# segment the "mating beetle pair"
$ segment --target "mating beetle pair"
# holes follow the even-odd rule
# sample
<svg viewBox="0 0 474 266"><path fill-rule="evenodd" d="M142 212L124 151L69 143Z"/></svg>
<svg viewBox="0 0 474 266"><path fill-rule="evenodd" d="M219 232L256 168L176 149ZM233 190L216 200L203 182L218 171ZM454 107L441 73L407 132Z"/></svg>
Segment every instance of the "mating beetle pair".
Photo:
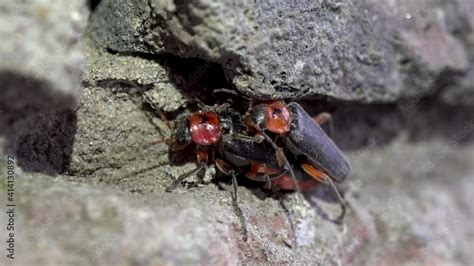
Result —
<svg viewBox="0 0 474 266"><path fill-rule="evenodd" d="M250 179L264 183L266 188L276 188L282 190L311 190L320 183L331 186L336 194L342 206L341 220L345 212L345 204L333 181L342 182L350 171L350 165L340 150L322 129L319 124L327 120L328 116L319 116L315 119L309 116L299 104L293 102L287 105L282 102L274 101L261 102L255 106L252 100L249 108L243 117L228 104L216 106L208 106L177 121L172 138L172 149L175 150L194 143L196 148L198 167L191 171L177 178L167 190L172 191L183 179L206 169L208 164L214 163L221 172L232 177L232 181L234 189L234 203L240 217L241 211L237 204L237 172ZM299 167L301 175L295 176L293 167ZM286 155L291 156L293 165L289 161Z"/></svg>

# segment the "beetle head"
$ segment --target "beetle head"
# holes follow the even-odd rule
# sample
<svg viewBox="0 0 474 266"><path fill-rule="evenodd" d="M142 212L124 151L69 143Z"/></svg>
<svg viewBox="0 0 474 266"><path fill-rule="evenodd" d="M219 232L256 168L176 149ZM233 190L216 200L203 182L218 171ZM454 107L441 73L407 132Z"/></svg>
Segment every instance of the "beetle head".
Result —
<svg viewBox="0 0 474 266"><path fill-rule="evenodd" d="M172 139L171 144L172 144L174 148L172 149L181 149L186 146L192 143L191 135L189 129L187 121L187 116L181 116L175 121L171 141Z"/></svg>

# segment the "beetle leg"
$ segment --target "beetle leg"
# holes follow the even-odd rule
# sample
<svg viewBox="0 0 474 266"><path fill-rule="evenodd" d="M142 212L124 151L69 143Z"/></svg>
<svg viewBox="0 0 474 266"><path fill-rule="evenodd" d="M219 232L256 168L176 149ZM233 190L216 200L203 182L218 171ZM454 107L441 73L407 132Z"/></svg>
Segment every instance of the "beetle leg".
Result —
<svg viewBox="0 0 474 266"><path fill-rule="evenodd" d="M205 164L206 163L209 161L209 149L203 146L199 146L197 150L197 160L201 165L201 163Z"/></svg>
<svg viewBox="0 0 474 266"><path fill-rule="evenodd" d="M342 221L345 215L346 211L346 203L339 191L335 184L331 178L327 177L327 182L332 188L336 195L341 206L341 213L339 217L335 220L339 223L342 223Z"/></svg>
<svg viewBox="0 0 474 266"><path fill-rule="evenodd" d="M195 174L204 169L205 169L206 166L203 162L200 166L190 171L183 174L173 181L166 189L167 192L170 192L177 188L177 187L182 181L191 176Z"/></svg>
<svg viewBox="0 0 474 266"><path fill-rule="evenodd" d="M297 234L296 230L295 221L290 211L290 208L285 204L284 195L284 194L279 193L278 197L280 206L281 206L287 216L291 231L293 234L293 244L289 243L289 241L284 240L284 243L291 248L298 248Z"/></svg>
<svg viewBox="0 0 474 266"><path fill-rule="evenodd" d="M270 176L270 174L267 174L263 177L265 178L265 182L264 189L269 190L271 190L276 187L273 186L272 179L276 179L280 178L288 173L288 170L285 169L278 173L273 176Z"/></svg>
<svg viewBox="0 0 474 266"><path fill-rule="evenodd" d="M301 166L306 173L315 179L319 182L325 185L330 186L335 193L341 207L341 213L339 217L335 220L336 222L341 223L343 218L344 218L346 211L346 204L338 189L334 183L331 177L324 172L320 170L316 167L311 164L307 162L303 162L302 161Z"/></svg>
<svg viewBox="0 0 474 266"><path fill-rule="evenodd" d="M331 115L329 113L325 112L319 114L312 118L318 125L321 125L325 123L331 119Z"/></svg>
<svg viewBox="0 0 474 266"><path fill-rule="evenodd" d="M251 98L248 103L248 105L249 103L248 108L245 114L245 117L249 117L253 108L255 101L255 100Z"/></svg>
<svg viewBox="0 0 474 266"><path fill-rule="evenodd" d="M281 148L279 148L271 138L263 131L261 131L261 133L264 137L271 145L275 151L276 152L277 160L283 164L284 164L285 168L289 173L295 184L295 188L298 193L302 193L293 170Z"/></svg>
<svg viewBox="0 0 474 266"><path fill-rule="evenodd" d="M266 173L264 177L265 179L265 183L263 187L266 190L271 190L272 186L271 179L269 175L267 174Z"/></svg>
<svg viewBox="0 0 474 266"><path fill-rule="evenodd" d="M216 159L215 162L215 164L217 167L223 174L228 176L231 175L232 168L226 163L221 159Z"/></svg>
<svg viewBox="0 0 474 266"><path fill-rule="evenodd" d="M245 218L242 210L238 204L238 186L237 181L236 174L234 170L230 170L230 173L232 177L233 194L233 205L235 209L235 211L240 220L242 228L241 229L244 239L244 241L247 241L248 237L248 232L247 230Z"/></svg>
<svg viewBox="0 0 474 266"><path fill-rule="evenodd" d="M328 122L329 130L328 134L330 138L333 138L334 136L334 125L331 114L326 112L323 112L312 118L318 125L322 125L327 122Z"/></svg>

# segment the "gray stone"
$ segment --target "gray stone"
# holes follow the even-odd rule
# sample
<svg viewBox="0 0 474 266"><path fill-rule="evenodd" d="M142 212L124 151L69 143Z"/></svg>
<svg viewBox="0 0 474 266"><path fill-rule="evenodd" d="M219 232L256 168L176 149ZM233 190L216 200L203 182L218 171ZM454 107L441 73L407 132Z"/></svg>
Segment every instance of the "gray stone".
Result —
<svg viewBox="0 0 474 266"><path fill-rule="evenodd" d="M34 1L24 0L11 2L7 1L0 3L0 38L2 42L0 49L0 81L3 87L0 101L3 111L10 112L34 113L40 110L54 110L77 107L81 88L80 84L83 66L83 57L81 39L89 14L85 1Z"/></svg>
<svg viewBox="0 0 474 266"><path fill-rule="evenodd" d="M422 87L427 89L421 93L428 95L433 92L432 80L437 78L443 69L465 73L470 63L465 57L472 46L465 42L464 37L472 34L472 23L466 30L462 22L468 20L469 16L463 9L464 2L452 2L445 4L432 1L399 1L393 2L368 0L355 3L347 3L339 1L252 1L179 1L105 1L101 2L91 21L91 30L99 42L113 50L152 53L171 53L184 57L197 57L219 63L226 71L226 76L241 93L256 97L282 97L299 98L307 96L324 95L343 100L380 101L390 101L419 94Z"/></svg>
<svg viewBox="0 0 474 266"><path fill-rule="evenodd" d="M15 185L16 201L15 240L17 244L15 262L19 264L43 263L48 264L99 265L202 264L244 264L267 263L290 264L294 263L315 264L378 264L399 265L404 263L427 264L471 264L474 259L470 248L473 244L471 223L474 213L471 202L474 173L472 167L474 157L472 144L456 147L445 141L436 140L414 144L402 137L383 147L372 145L348 154L354 168L349 181L350 191L345 195L352 207L342 228L324 219L324 212L334 215L338 211L336 205L325 203L317 199L312 207L305 206L301 201L296 202L294 194L284 201L289 210L290 216L274 198L261 199L245 187L240 187L240 203L248 223L249 240L245 242L239 230L240 224L232 208L230 192L222 190L211 184L190 188L180 188L172 193L164 193L164 184L146 182L150 179L159 179L153 171L115 180L112 184L96 183L91 179L78 179L90 184L81 184L76 177L60 176L56 178L17 170ZM130 194L119 187L134 186L139 183L143 186L142 192ZM5 197L1 197L0 219L6 220ZM291 248L294 231L301 246ZM6 188L3 180L0 184L0 193L5 196ZM451 146L453 150L440 157L440 152ZM295 232L290 225L291 216ZM1 171L5 165L2 158Z"/></svg>
<svg viewBox="0 0 474 266"><path fill-rule="evenodd" d="M132 177L147 169L167 164L167 147L164 143L155 144L161 140L170 137L171 132L151 107L158 108L164 111L174 111L183 105L185 101L181 93L169 79L167 71L156 62L138 57L127 55L113 55L96 47L93 43L87 40L86 51L87 60L84 81L85 86L83 90L82 103L77 112L77 130L74 140L74 146L70 155L69 174L91 180L95 182L114 183ZM166 176L164 181L159 178L149 178L150 183L155 184L169 180ZM131 190L140 190L140 185L124 188Z"/></svg>
<svg viewBox="0 0 474 266"><path fill-rule="evenodd" d="M168 70L159 63L150 59L145 59L138 56L126 55L113 55L102 49L88 39L86 47L86 68L83 81L86 85L97 85L102 87L111 88L121 85L128 86L128 92L133 90L142 92L145 100L157 110L161 110L167 112L172 112L184 106L188 102L182 91L177 88Z"/></svg>
<svg viewBox="0 0 474 266"><path fill-rule="evenodd" d="M64 171L68 163L68 156L71 152L75 129L75 115L72 110L78 107L81 90L81 83L84 60L82 46L82 38L89 15L85 0L68 2L51 0L45 1L24 1L0 2L0 38L2 42L0 49L0 81L2 88L0 99L0 150L6 149L11 154L16 154L22 159L20 164L27 170L43 172L53 174Z"/></svg>
<svg viewBox="0 0 474 266"><path fill-rule="evenodd" d="M52 175L64 172L68 169L70 161L70 155L72 151L75 139L75 135L77 130L77 117L74 111L66 110L67 111L44 112L34 115L30 114L27 118L23 119L16 129L14 134L8 134L5 144L6 148L10 154L15 154L18 160L18 165L24 168L24 170L44 173Z"/></svg>
<svg viewBox="0 0 474 266"><path fill-rule="evenodd" d="M455 106L458 105L471 105L474 101L474 67L470 67L468 76L457 78L455 83L449 86L449 88L443 91L441 95L442 99L446 102L451 104Z"/></svg>
<svg viewBox="0 0 474 266"><path fill-rule="evenodd" d="M182 6L179 1L146 2L121 0L117 6L111 1L102 1L89 28L92 35L117 53L86 40L85 53L86 59L80 107L73 111L56 109L73 106L69 100L46 101L44 91L29 92L37 102L10 102L7 111L0 116L0 220L6 221L6 155L10 154L16 157L15 184L16 264L87 265L283 264L425 265L474 264L471 248L474 243L472 192L474 176L474 111L472 107L456 105L470 94L471 82L464 73L472 61L467 47L469 27L455 35L466 20L451 2L438 7L438 2L429 2L429 8L406 1L395 1L393 7L374 4L367 10L353 8L365 5L325 1L304 12L295 6L293 15L288 13L288 6L276 5L283 11L282 18L268 8L265 16L249 18L263 9L241 12L243 5L269 7L270 2L231 2L195 2ZM244 177L239 176L239 204L243 210L249 235L248 241L243 240L240 222L233 209L229 186L225 181L218 185L210 182L216 171L211 166L203 184L196 185L196 177L190 177L172 193L165 193L165 188L178 176L194 168L195 153L192 149L183 151L181 162L170 161L171 154L163 140L170 136L170 130L151 107L167 111L170 118L181 113L189 100L184 93L207 89L204 83L198 83L199 78L214 79L203 74L215 66L202 61L181 61L174 65L197 62L198 67L191 67L190 80L180 83L174 68L152 53L170 52L182 56L200 57L229 67L227 74L237 85L248 77L250 84L264 84L258 77L279 74L278 69L292 63L291 51L274 56L288 35L266 51L256 49L257 40L266 40L265 30L272 34L296 21L306 21L315 13L321 25L314 28L316 43L322 46L319 54L304 54L308 60L321 56L320 62L341 62L359 70L347 74L360 76L362 84L371 84L377 79L395 83L394 88L367 89L369 98L360 98L358 93L366 94L364 88L351 92L341 88L332 91L340 99L390 100L406 95L415 95L411 100L394 104L376 105L308 100L301 103L311 115L327 109L333 114L335 141L349 158L354 169L341 188L350 207L342 226L327 220L340 212L323 186L308 196L312 204L290 193L280 199L276 194L268 195L257 188L244 186ZM372 20L383 19L405 23L392 25L401 32L402 46L384 45L376 34L386 34ZM436 73L447 68L449 73L442 79L455 81L441 94L452 106L421 98L432 93L430 85L440 86ZM411 24L419 15L430 18L424 11L447 15L418 35ZM336 82L353 82L352 76L331 76L338 66L330 66L319 75ZM306 92L287 90L276 93L291 95L331 94L314 85ZM269 53L268 65L278 58L277 73L254 62L265 53ZM2 80L20 89L23 76L5 74ZM439 53L415 48L431 43L435 36L440 39ZM347 50L330 51L331 43L320 35L324 32L337 37L335 48L344 46ZM34 86L44 83L45 91L53 91L45 72ZM276 84L250 93L275 94ZM14 111L26 109L28 117L17 123ZM51 66L65 72L70 66L59 61ZM368 32L346 32L346 28L368 30ZM0 264L9 264L2 251ZM363 14L386 14L381 18L376 18ZM32 115L29 106L43 111ZM377 53L378 44L389 52ZM256 72L245 72L246 67L256 67ZM360 50L364 41L373 46ZM457 49L444 61L449 49ZM226 65L224 58L237 59ZM244 36L262 37L252 41ZM248 34L231 29L250 30ZM303 37L297 46L309 41ZM253 28L257 20L261 28ZM360 57L353 59L355 50Z"/></svg>
<svg viewBox="0 0 474 266"><path fill-rule="evenodd" d="M115 88L85 87L81 106L77 114L77 128L69 169L71 175L94 177L106 181L109 176L106 172L121 169L122 173L114 178L118 178L127 171L121 167L133 169L150 163L154 164L165 163L162 156L166 154L165 144L153 144L157 141L170 136L166 128L152 112L143 110L143 102L140 94L126 91ZM120 172L109 174L112 176Z"/></svg>

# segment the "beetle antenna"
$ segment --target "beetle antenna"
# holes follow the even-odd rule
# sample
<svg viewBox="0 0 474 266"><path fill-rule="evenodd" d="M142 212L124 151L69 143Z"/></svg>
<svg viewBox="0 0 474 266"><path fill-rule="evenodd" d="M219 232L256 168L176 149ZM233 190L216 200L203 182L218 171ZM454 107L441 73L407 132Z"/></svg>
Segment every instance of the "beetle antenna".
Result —
<svg viewBox="0 0 474 266"><path fill-rule="evenodd" d="M172 137L167 137L169 138L166 138L158 140L152 142L152 144L158 144L165 143L169 145L173 143L176 140Z"/></svg>
<svg viewBox="0 0 474 266"><path fill-rule="evenodd" d="M163 166L167 164L165 163L161 163L153 165L147 167L130 172L120 176L120 179L123 179L138 175L138 174L142 174L158 168ZM164 154L159 154L162 155Z"/></svg>
<svg viewBox="0 0 474 266"><path fill-rule="evenodd" d="M172 128L170 122L167 118L164 112L158 109L155 109L155 111L158 115L163 122L164 120L165 125L169 128L168 129L172 130Z"/></svg>

